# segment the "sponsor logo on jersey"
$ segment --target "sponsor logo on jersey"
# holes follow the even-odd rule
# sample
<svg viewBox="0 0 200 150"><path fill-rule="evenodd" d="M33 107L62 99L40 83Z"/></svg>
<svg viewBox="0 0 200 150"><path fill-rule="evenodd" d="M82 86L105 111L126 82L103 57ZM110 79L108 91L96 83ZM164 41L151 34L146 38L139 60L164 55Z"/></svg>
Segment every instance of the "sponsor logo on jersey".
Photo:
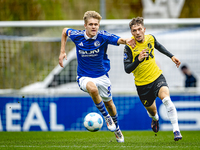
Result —
<svg viewBox="0 0 200 150"><path fill-rule="evenodd" d="M90 51L78 50L80 51L78 51L81 56L84 57L94 57L99 55L97 54L101 51L98 49Z"/></svg>
<svg viewBox="0 0 200 150"><path fill-rule="evenodd" d="M136 52L139 51L137 50L139 49L136 49L132 51Z"/></svg>
<svg viewBox="0 0 200 150"><path fill-rule="evenodd" d="M94 44L94 46L98 47L99 45L100 47L100 42L99 41L95 41Z"/></svg>

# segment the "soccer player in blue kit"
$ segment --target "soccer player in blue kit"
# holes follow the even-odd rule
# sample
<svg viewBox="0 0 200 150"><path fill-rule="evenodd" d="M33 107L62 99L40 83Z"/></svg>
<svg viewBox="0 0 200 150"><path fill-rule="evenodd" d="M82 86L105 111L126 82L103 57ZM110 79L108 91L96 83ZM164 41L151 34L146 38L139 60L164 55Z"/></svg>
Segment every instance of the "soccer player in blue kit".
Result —
<svg viewBox="0 0 200 150"><path fill-rule="evenodd" d="M78 64L77 71L77 81L80 88L82 90L89 93L96 106L102 114L106 122L107 126L109 130L115 133L116 138L117 142L124 142L124 137L119 127L117 110L114 103L112 99L111 88L111 84L110 80L108 76L108 72L110 69L110 62L106 54L107 50L108 44L116 45L123 44L127 44L134 47L135 42L132 38L127 39L121 38L118 36L107 32L103 30L98 31L100 24L101 17L100 14L94 11L87 11L84 15L83 20L84 18L84 24L85 30L77 30L69 28L64 28L62 33L61 46L61 50L59 58L59 63L62 68L63 66L63 58L68 59L65 52L65 48L67 37L70 37L73 42L75 43L76 47L76 51Z"/></svg>

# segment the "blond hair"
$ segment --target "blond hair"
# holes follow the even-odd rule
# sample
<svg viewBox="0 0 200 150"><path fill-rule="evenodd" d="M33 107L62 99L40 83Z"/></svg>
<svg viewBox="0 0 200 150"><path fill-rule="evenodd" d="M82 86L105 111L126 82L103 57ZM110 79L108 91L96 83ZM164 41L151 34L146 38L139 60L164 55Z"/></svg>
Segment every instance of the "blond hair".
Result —
<svg viewBox="0 0 200 150"><path fill-rule="evenodd" d="M137 25L142 24L140 25L144 26L143 19L142 17L136 17L138 18L133 18L129 24L130 30L133 25Z"/></svg>
<svg viewBox="0 0 200 150"><path fill-rule="evenodd" d="M93 18L98 19L100 23L101 18L102 18L100 14L98 12L94 11L88 11L86 12L85 13L83 18L85 23L86 24L88 20L88 19Z"/></svg>

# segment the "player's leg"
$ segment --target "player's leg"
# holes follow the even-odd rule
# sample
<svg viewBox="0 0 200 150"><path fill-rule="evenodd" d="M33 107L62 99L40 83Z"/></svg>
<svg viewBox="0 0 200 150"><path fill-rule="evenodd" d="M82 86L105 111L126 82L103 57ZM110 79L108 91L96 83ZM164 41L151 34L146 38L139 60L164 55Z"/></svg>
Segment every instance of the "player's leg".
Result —
<svg viewBox="0 0 200 150"><path fill-rule="evenodd" d="M157 113L157 108L155 102L155 100L152 105L148 107L145 107L149 116L150 117L155 120L159 120L159 117Z"/></svg>
<svg viewBox="0 0 200 150"><path fill-rule="evenodd" d="M154 132L158 132L159 130L159 117L157 113L157 107L156 109L155 99L156 97L153 90L154 82L147 85L141 86L135 86L137 87L137 91L141 101L144 106L145 107L150 118L152 118L151 127Z"/></svg>
<svg viewBox="0 0 200 150"><path fill-rule="evenodd" d="M116 129L119 128L118 121L118 116L117 112L116 107L112 99L109 101L104 101L105 106L108 112L112 118L116 126Z"/></svg>
<svg viewBox="0 0 200 150"><path fill-rule="evenodd" d="M108 101L104 101L106 107L108 111L111 116L115 116L117 112L116 109L116 107L112 99Z"/></svg>
<svg viewBox="0 0 200 150"><path fill-rule="evenodd" d="M116 138L117 142L124 142L124 137L120 129L118 119L118 115L116 107L112 99L111 88L111 83L108 77L107 76L103 76L102 78L101 76L98 82L100 84L98 85L99 89L100 96L101 96L103 100L108 112L112 118L113 122L114 121L116 128L115 133L114 131Z"/></svg>
<svg viewBox="0 0 200 150"><path fill-rule="evenodd" d="M97 81L96 80L98 87L99 91L99 95L100 95L105 105L108 112L112 118L113 120L114 118L113 122L115 120L116 123L115 123L117 126L115 127L119 127L118 126L117 121L117 115L118 117L116 107L114 104L114 103L112 99L111 88L111 83L109 78L105 75L100 77L99 77Z"/></svg>
<svg viewBox="0 0 200 150"><path fill-rule="evenodd" d="M102 100L99 94L98 88L97 87L92 81L88 81L86 85L86 88L89 94L93 100L95 104L100 104L98 103L102 102Z"/></svg>
<svg viewBox="0 0 200 150"><path fill-rule="evenodd" d="M107 102L104 102L106 107L114 122L116 126L116 129L114 133L115 133L116 138L117 142L124 142L124 137L120 129L118 121L118 115L117 113L115 103L114 105L113 100L111 100Z"/></svg>
<svg viewBox="0 0 200 150"><path fill-rule="evenodd" d="M148 114L151 119L152 117L151 127L152 129L156 134L159 130L159 117L157 111L157 107L156 106L155 99L151 106L147 107L145 107L147 111L147 115Z"/></svg>
<svg viewBox="0 0 200 150"><path fill-rule="evenodd" d="M106 108L104 102L103 103L101 96L100 98L99 92L97 87L92 81L88 81L86 85L86 88L88 92L93 100L96 106L102 114L107 124L108 129L113 132L114 130L115 132L116 127L110 115L109 114L109 113Z"/></svg>
<svg viewBox="0 0 200 150"><path fill-rule="evenodd" d="M108 112L112 118L116 126L116 129L120 128L119 127L118 120L118 116L115 104L114 104L113 100L111 100L107 102L104 102L105 105L108 111Z"/></svg>
<svg viewBox="0 0 200 150"><path fill-rule="evenodd" d="M101 113L105 119L105 120L110 123L107 123L107 125L108 129L113 132L116 128L116 127L114 123L105 106L103 100L102 102L102 98L100 97L98 89L96 85L96 82L98 82L98 79L97 81L93 78L86 77L82 77L77 80L78 82L78 84L81 90L85 91L83 92L88 92L95 104L95 105Z"/></svg>
<svg viewBox="0 0 200 150"><path fill-rule="evenodd" d="M105 106L103 102L101 96L100 98L99 92L97 87L92 81L88 81L86 85L86 88L89 94L94 102L96 107L97 107L104 117L107 117L108 115L108 111L107 111Z"/></svg>
<svg viewBox="0 0 200 150"><path fill-rule="evenodd" d="M167 113L168 116L172 124L173 128L174 136L174 140L177 141L180 139L182 139L182 134L181 136L178 124L178 121L177 112L175 107L172 101L171 100L169 92L169 88L166 86L162 86L159 91L158 96L162 101L165 107L166 107Z"/></svg>

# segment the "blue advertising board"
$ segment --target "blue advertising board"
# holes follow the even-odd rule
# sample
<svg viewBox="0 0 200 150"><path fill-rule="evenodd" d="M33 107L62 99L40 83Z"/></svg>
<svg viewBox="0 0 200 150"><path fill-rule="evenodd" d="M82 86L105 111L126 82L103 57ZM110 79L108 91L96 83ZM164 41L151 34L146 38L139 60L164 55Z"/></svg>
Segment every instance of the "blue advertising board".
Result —
<svg viewBox="0 0 200 150"><path fill-rule="evenodd" d="M75 130L80 131L84 131L86 130L83 124L83 120L86 115L91 112L95 112L100 113L89 96L61 96L63 97L55 96L31 96L21 97L15 96L11 97L5 96L0 96L0 131L73 131ZM149 118L145 109L137 96L112 96L117 109L119 116L119 122L121 130L151 130L151 118ZM200 95L192 96L182 96L178 95L176 96L171 96L171 97L177 109L179 121L179 125L181 130L200 130ZM158 112L160 119L160 130L172 130L172 126L167 116L166 111L164 106L159 98L157 98L156 101ZM101 130L107 130L107 128L104 121L104 124Z"/></svg>

